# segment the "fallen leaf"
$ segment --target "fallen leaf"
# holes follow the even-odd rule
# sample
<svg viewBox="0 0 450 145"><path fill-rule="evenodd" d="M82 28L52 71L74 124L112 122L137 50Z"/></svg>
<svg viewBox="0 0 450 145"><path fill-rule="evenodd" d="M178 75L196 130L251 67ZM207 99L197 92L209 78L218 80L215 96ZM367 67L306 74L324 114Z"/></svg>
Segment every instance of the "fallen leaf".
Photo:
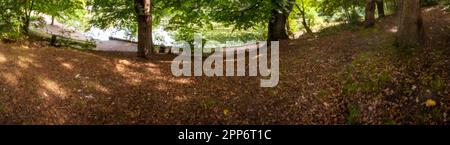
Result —
<svg viewBox="0 0 450 145"><path fill-rule="evenodd" d="M229 111L228 109L224 109L223 112L223 113L226 117L227 115L228 117Z"/></svg>
<svg viewBox="0 0 450 145"><path fill-rule="evenodd" d="M433 99L429 99L425 102L424 103L426 107L432 107L436 106L436 101L432 100Z"/></svg>

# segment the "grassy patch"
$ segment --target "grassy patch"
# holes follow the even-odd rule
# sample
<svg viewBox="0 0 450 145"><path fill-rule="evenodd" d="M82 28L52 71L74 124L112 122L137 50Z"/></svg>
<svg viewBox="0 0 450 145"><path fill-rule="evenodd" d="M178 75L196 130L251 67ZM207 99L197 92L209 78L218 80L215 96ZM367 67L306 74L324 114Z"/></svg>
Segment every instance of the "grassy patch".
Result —
<svg viewBox="0 0 450 145"><path fill-rule="evenodd" d="M201 104L202 108L206 109L210 109L216 105L217 103L214 99L210 98L204 98L206 99L202 100Z"/></svg>
<svg viewBox="0 0 450 145"><path fill-rule="evenodd" d="M389 118L385 118L383 121L383 124L388 125L396 125L397 123L396 124L395 120Z"/></svg>
<svg viewBox="0 0 450 145"><path fill-rule="evenodd" d="M378 58L375 52L366 52L358 55L351 64L347 66L346 71L343 82L343 89L344 93L349 94L360 92L368 92L379 91L382 89L384 89L391 79L391 68L388 67L387 68L382 59Z"/></svg>
<svg viewBox="0 0 450 145"><path fill-rule="evenodd" d="M355 24L348 24L345 23L337 25L328 27L321 30L316 34L319 36L328 36L336 34L346 30L356 31L361 29L361 27L359 25Z"/></svg>
<svg viewBox="0 0 450 145"><path fill-rule="evenodd" d="M356 124L358 123L358 119L361 113L361 111L359 107L355 105L348 105L347 108L348 114L346 118L347 122L347 124Z"/></svg>
<svg viewBox="0 0 450 145"><path fill-rule="evenodd" d="M84 102L86 101L76 99L75 101L74 99L74 106L77 108L85 108L87 106L87 102Z"/></svg>
<svg viewBox="0 0 450 145"><path fill-rule="evenodd" d="M442 77L438 76L435 76L431 82L431 89L436 92L441 91L445 89L445 83Z"/></svg>
<svg viewBox="0 0 450 145"><path fill-rule="evenodd" d="M96 45L94 41L80 40L73 39L62 36L57 36L57 40L56 41L58 45L62 47L67 47L82 50L89 50L96 47ZM30 37L36 39L50 42L52 37L52 35L40 31L34 30L30 30L30 34L29 32Z"/></svg>
<svg viewBox="0 0 450 145"><path fill-rule="evenodd" d="M2 104L0 104L0 113L4 113L5 111L5 110Z"/></svg>
<svg viewBox="0 0 450 145"><path fill-rule="evenodd" d="M360 30L361 34L366 37L367 37L375 33L379 32L379 29L376 27L372 27L368 28L365 28Z"/></svg>
<svg viewBox="0 0 450 145"><path fill-rule="evenodd" d="M320 90L318 94L319 99L320 98L323 98L329 95L331 93L329 91L325 90Z"/></svg>
<svg viewBox="0 0 450 145"><path fill-rule="evenodd" d="M434 108L430 109L428 108L418 114L416 117L420 124L428 124L432 122L439 122L443 120L443 115L442 111L438 108Z"/></svg>
<svg viewBox="0 0 450 145"><path fill-rule="evenodd" d="M356 83L346 83L345 85L344 83L343 89L345 94L352 94L357 92L358 91L358 87Z"/></svg>

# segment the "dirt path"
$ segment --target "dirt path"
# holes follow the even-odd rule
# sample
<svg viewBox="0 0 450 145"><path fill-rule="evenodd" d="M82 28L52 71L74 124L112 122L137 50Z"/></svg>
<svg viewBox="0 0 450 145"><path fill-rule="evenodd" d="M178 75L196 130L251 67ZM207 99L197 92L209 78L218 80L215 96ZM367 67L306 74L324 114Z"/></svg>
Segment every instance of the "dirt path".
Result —
<svg viewBox="0 0 450 145"><path fill-rule="evenodd" d="M317 38L302 38L281 43L280 84L275 88L259 88L260 77L175 77L171 75L170 66L173 55L155 55L151 61L136 59L134 53L99 52L95 51L87 52L65 49L57 49L38 42L29 42L18 44L0 44L0 124L7 124L354 124L430 124L447 123L447 118L443 115L449 113L449 99L450 83L448 71L450 64L449 50L450 14L441 12L438 7L428 10L424 8L424 17L428 35L426 48L433 48L429 54L421 53L406 59L397 59L396 55L390 51L395 33L395 16L389 16L377 24L376 28L366 29L359 27L350 30L343 29L328 35ZM434 108L425 108L421 102L431 97L440 104ZM426 74L433 73L430 81ZM435 90L428 87L435 86ZM414 72L419 73L416 77ZM435 82L438 77L442 78Z"/></svg>
<svg viewBox="0 0 450 145"><path fill-rule="evenodd" d="M97 47L92 50L101 51L107 51L124 52L137 52L137 44L120 41L113 40L103 41L99 41L101 40L97 41L96 42Z"/></svg>

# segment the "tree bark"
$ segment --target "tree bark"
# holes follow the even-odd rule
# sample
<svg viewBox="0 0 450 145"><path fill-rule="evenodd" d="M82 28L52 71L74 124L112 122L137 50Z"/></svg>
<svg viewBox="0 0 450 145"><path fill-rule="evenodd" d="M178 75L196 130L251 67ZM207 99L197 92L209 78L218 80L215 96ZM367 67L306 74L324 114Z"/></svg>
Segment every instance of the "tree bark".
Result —
<svg viewBox="0 0 450 145"><path fill-rule="evenodd" d="M377 10L378 10L378 14L380 18L385 17L384 2L383 0L376 0Z"/></svg>
<svg viewBox="0 0 450 145"><path fill-rule="evenodd" d="M288 23L287 23L290 13L292 10L295 1L293 0L289 0L289 4L287 6L283 7L279 7L272 10L271 18L269 22L268 29L268 40L271 41L277 41L287 39L289 38L287 28L286 28ZM279 1L275 0L271 0L274 5L279 5Z"/></svg>
<svg viewBox="0 0 450 145"><path fill-rule="evenodd" d="M365 15L365 25L366 27L370 27L374 26L375 22L375 3L374 1L376 0L366 0Z"/></svg>
<svg viewBox="0 0 450 145"><path fill-rule="evenodd" d="M51 25L54 25L55 18L52 14L51 21Z"/></svg>
<svg viewBox="0 0 450 145"><path fill-rule="evenodd" d="M137 16L138 26L138 49L137 56L141 58L147 58L149 50L152 50L152 29L151 8L151 0L135 0L135 7Z"/></svg>
<svg viewBox="0 0 450 145"><path fill-rule="evenodd" d="M268 37L269 41L276 41L289 38L288 37L287 31L286 29L287 19L283 13L280 13L276 10L272 10L272 17L269 23L268 29Z"/></svg>
<svg viewBox="0 0 450 145"><path fill-rule="evenodd" d="M400 9L400 17L399 28L397 36L396 44L399 48L403 49L414 48L418 46L423 38L424 34L423 23L421 14L420 1L421 0L405 0L400 3L401 4Z"/></svg>
<svg viewBox="0 0 450 145"><path fill-rule="evenodd" d="M24 34L28 34L29 32L29 27L31 22L30 18L31 20L31 14L33 10L34 2L35 1L25 0L24 3L25 3L24 12L25 14L23 18L21 19L23 19L23 23L22 30Z"/></svg>
<svg viewBox="0 0 450 145"><path fill-rule="evenodd" d="M305 13L303 11L302 14L303 12L302 17L302 23L305 29L308 34L312 34L313 32L309 26L308 23L306 19Z"/></svg>

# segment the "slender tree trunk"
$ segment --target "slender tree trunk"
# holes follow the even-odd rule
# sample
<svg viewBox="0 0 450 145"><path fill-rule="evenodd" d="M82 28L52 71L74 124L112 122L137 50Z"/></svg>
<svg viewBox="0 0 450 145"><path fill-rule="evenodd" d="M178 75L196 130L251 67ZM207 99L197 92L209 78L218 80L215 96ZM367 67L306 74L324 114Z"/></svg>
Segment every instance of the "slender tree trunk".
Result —
<svg viewBox="0 0 450 145"><path fill-rule="evenodd" d="M300 14L302 18L302 25L303 25L305 29L308 34L312 34L313 33L311 29L308 24L306 17L305 7L303 1L303 0L301 2L302 7L301 5L301 8L300 6L296 4L297 9L300 11Z"/></svg>
<svg viewBox="0 0 450 145"><path fill-rule="evenodd" d="M300 12L302 13L302 25L303 25L305 29L308 34L312 34L313 33L311 29L308 24L308 23L306 19L305 12L304 11Z"/></svg>
<svg viewBox="0 0 450 145"><path fill-rule="evenodd" d="M24 34L28 34L29 32L29 28L31 21L30 19L32 11L33 11L34 1L30 0L25 0L25 5L24 10L25 16L23 18L23 23L22 30Z"/></svg>
<svg viewBox="0 0 450 145"><path fill-rule="evenodd" d="M54 25L55 18L52 14L51 21L51 25Z"/></svg>
<svg viewBox="0 0 450 145"><path fill-rule="evenodd" d="M152 50L152 41L151 12L151 0L135 0L135 7L137 15L138 25L138 49L137 56L143 58L147 58L148 52L150 50Z"/></svg>
<svg viewBox="0 0 450 145"><path fill-rule="evenodd" d="M22 29L24 34L28 34L29 32L30 20L29 16L25 16L24 21L23 28Z"/></svg>
<svg viewBox="0 0 450 145"><path fill-rule="evenodd" d="M289 39L287 28L287 23L289 16L290 12L291 12L295 1L294 0L290 0L288 6L284 7L285 8L282 7L276 8L272 10L272 14L271 19L269 22L268 29L268 40L271 41L276 41L280 40ZM279 2L276 0L272 0L272 4L273 2L275 4Z"/></svg>
<svg viewBox="0 0 450 145"><path fill-rule="evenodd" d="M400 9L400 16L399 29L397 37L396 44L399 48L403 49L414 48L418 46L423 38L424 34L423 22L422 20L420 4L420 0L404 0L404 1L399 4L401 4Z"/></svg>
<svg viewBox="0 0 450 145"><path fill-rule="evenodd" d="M401 0L393 0L394 8L395 12L398 12L400 9L400 5L401 5L399 1Z"/></svg>
<svg viewBox="0 0 450 145"><path fill-rule="evenodd" d="M365 15L365 25L366 27L370 27L374 26L375 22L375 3L374 1L376 0L366 0Z"/></svg>
<svg viewBox="0 0 450 145"><path fill-rule="evenodd" d="M289 21L287 21L286 28L288 36L288 38L293 38L294 36L295 38L294 33L291 29L291 25Z"/></svg>
<svg viewBox="0 0 450 145"><path fill-rule="evenodd" d="M377 10L378 10L378 14L380 18L385 17L384 2L383 0L376 0Z"/></svg>

